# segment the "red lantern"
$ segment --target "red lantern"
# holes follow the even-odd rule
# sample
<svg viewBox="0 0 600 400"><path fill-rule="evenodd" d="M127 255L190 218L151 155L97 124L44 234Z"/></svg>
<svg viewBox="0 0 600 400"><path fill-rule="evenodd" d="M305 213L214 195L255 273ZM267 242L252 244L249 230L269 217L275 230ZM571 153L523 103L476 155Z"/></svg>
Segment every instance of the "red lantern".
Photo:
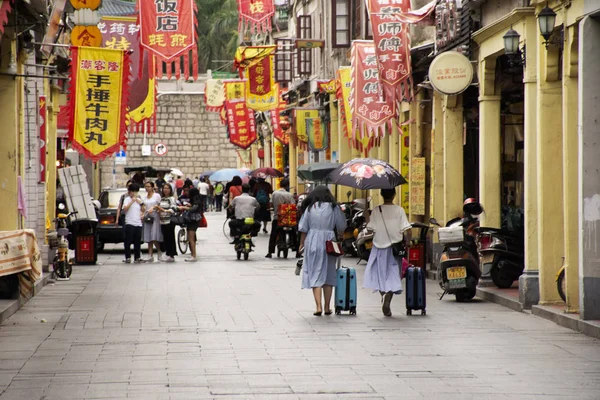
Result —
<svg viewBox="0 0 600 400"><path fill-rule="evenodd" d="M285 131L287 131L290 127L290 122L288 118L286 117L285 117L280 120L280 127Z"/></svg>

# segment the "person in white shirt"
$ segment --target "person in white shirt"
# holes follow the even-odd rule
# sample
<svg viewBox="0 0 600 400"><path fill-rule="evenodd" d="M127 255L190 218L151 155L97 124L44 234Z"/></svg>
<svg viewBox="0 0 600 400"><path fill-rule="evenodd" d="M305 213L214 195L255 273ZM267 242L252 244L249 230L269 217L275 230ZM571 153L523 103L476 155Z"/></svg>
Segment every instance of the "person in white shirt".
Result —
<svg viewBox="0 0 600 400"><path fill-rule="evenodd" d="M128 187L128 196L124 199L122 211L125 213L125 228L124 236L125 258L124 263L130 263L131 259L131 243L134 247L134 259L136 263L142 262L141 257L141 249L142 225L143 201L139 196L139 185L136 183L131 183Z"/></svg>
<svg viewBox="0 0 600 400"><path fill-rule="evenodd" d="M207 211L208 209L209 184L205 182L206 178L205 177L201 177L197 187L199 191L202 205L204 210Z"/></svg>
<svg viewBox="0 0 600 400"><path fill-rule="evenodd" d="M396 194L394 189L382 189L381 194L384 200L383 205L376 207L367 216L367 228L374 230L373 245L365 272L363 287L379 291L383 301L382 311L385 316L392 316L390 305L393 295L402 293L401 272L400 267L402 262L400 258L393 257L392 244L404 242L405 248L411 237L410 226L405 211L402 207L392 204Z"/></svg>

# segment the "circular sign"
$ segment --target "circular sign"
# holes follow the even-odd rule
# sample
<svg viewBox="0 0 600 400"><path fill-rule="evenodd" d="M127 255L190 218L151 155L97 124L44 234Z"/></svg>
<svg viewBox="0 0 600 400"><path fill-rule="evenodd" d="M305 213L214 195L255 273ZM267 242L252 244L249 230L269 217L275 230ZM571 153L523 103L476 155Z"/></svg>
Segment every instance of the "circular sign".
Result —
<svg viewBox="0 0 600 400"><path fill-rule="evenodd" d="M165 144L161 143L157 143L154 147L154 152L159 156L164 156L166 153L167 155L167 147Z"/></svg>
<svg viewBox="0 0 600 400"><path fill-rule="evenodd" d="M460 93L467 89L471 83L473 78L473 68L469 59L462 54L454 51L449 51L440 54L434 58L429 68L429 79L432 86L437 91L447 95L455 95Z"/></svg>
<svg viewBox="0 0 600 400"><path fill-rule="evenodd" d="M100 47L102 44L102 34L97 26L91 26L77 25L72 28L71 34L71 43L73 46L94 47Z"/></svg>
<svg viewBox="0 0 600 400"><path fill-rule="evenodd" d="M100 7L101 0L70 0L70 2L74 9L78 10L79 9L87 8L88 9L95 10Z"/></svg>

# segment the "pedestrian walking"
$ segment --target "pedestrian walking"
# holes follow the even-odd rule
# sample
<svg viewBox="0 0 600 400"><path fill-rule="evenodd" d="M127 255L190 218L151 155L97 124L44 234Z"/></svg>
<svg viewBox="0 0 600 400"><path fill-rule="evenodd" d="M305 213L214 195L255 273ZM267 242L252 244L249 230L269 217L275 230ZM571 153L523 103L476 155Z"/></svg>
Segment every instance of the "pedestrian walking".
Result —
<svg viewBox="0 0 600 400"><path fill-rule="evenodd" d="M161 200L161 196L155 192L155 187L153 182L149 181L144 185L148 196L144 199L143 199L145 207L143 237L145 242L148 243L148 248L149 256L143 261L148 262L154 262L155 260L153 254L155 248L159 259L163 256L160 249L160 243L163 239L160 220L158 212L158 207Z"/></svg>
<svg viewBox="0 0 600 400"><path fill-rule="evenodd" d="M312 289L316 307L315 316L321 316L323 309L322 297L324 296L324 315L332 315L330 304L333 288L337 283L336 270L336 257L328 254L326 250L326 241L335 240L339 233L343 232L346 223L344 215L327 186L317 186L305 199L302 204L302 215L298 229L301 233L300 244L300 250L304 255L302 278L302 289Z"/></svg>
<svg viewBox="0 0 600 400"><path fill-rule="evenodd" d="M125 226L124 219L124 214L122 211L122 209L124 205L124 200L129 196L129 192L128 191L122 195L121 196L118 204L116 218L115 222L115 226L119 226L119 225L123 226L123 233L125 232L124 230ZM132 180L128 180L126 183L125 188L129 188L130 184L134 182ZM139 190L139 185L138 188Z"/></svg>
<svg viewBox="0 0 600 400"><path fill-rule="evenodd" d="M191 256L185 259L186 262L193 262L197 261L196 241L196 232L199 226L199 222L203 215L202 202L198 188L192 188L189 190L190 202L186 205L179 206L180 210L184 211L184 217L186 221L186 227Z"/></svg>
<svg viewBox="0 0 600 400"><path fill-rule="evenodd" d="M139 192L140 186L136 183L131 183L128 187L127 197L123 200L123 212L125 216L125 225L124 238L125 256L124 263L131 263L131 246L133 243L134 251L134 261L137 263L142 262L141 257L142 218L143 201L139 196Z"/></svg>
<svg viewBox="0 0 600 400"><path fill-rule="evenodd" d="M242 194L242 179L238 176L234 176L232 180L227 184L229 187L227 190L227 218L233 218L232 209L233 208L229 207L232 203L234 199Z"/></svg>
<svg viewBox="0 0 600 400"><path fill-rule="evenodd" d="M223 201L224 186L221 182L217 182L214 187L214 192L216 209L217 213L222 211Z"/></svg>
<svg viewBox="0 0 600 400"><path fill-rule="evenodd" d="M159 211L161 228L166 255L164 257L161 261L174 262L177 254L175 238L175 225L171 223L171 218L178 210L175 198L171 186L165 184L162 188L162 197L158 209Z"/></svg>
<svg viewBox="0 0 600 400"><path fill-rule="evenodd" d="M251 195L256 198L256 199L260 205L260 209L258 211L256 215L256 221L263 223L263 231L266 235L268 233L267 229L267 225L270 220L271 222L271 214L269 208L270 201L270 197L273 192L272 185L263 178L258 178L257 182L256 182L251 191Z"/></svg>
<svg viewBox="0 0 600 400"><path fill-rule="evenodd" d="M399 294L403 291L401 280L401 269L402 259L394 256L392 246L398 243L410 241L410 230L411 226L406 216L405 210L400 206L392 204L396 194L394 189L381 189L381 195L384 200L384 204L374 208L372 212L366 214L367 228L374 230L373 245L365 271L363 287L379 292L382 298L382 313L388 317L392 315L390 304L394 294Z"/></svg>
<svg viewBox="0 0 600 400"><path fill-rule="evenodd" d="M295 200L292 194L288 192L289 181L286 178L281 181L280 186L282 186L278 190L273 192L272 199L274 214L273 221L271 227L271 232L269 240L268 251L266 258L272 258L272 255L275 251L277 241L279 233L284 229L278 225L278 216L279 206L283 204L294 204ZM296 243L296 236L294 231L291 231L290 234L292 243Z"/></svg>

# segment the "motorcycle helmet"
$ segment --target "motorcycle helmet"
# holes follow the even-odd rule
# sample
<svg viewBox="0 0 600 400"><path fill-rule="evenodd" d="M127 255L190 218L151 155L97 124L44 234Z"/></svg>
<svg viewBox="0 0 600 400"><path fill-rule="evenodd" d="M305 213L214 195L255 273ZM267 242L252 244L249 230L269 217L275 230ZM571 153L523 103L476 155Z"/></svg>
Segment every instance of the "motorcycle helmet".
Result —
<svg viewBox="0 0 600 400"><path fill-rule="evenodd" d="M473 198L469 198L464 201L463 206L463 212L470 215L477 216L483 213L484 209L482 205L477 199Z"/></svg>

